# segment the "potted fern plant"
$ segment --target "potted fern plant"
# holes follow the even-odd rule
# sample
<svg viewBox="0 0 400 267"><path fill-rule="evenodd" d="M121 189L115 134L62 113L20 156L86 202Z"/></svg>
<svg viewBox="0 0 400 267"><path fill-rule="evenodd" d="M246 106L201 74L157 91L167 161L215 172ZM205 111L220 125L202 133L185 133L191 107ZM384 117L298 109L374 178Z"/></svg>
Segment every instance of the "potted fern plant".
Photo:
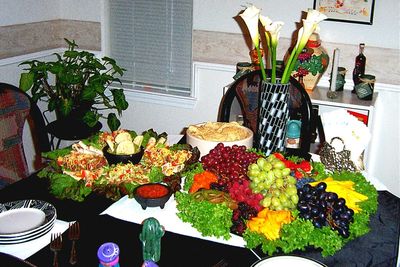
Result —
<svg viewBox="0 0 400 267"><path fill-rule="evenodd" d="M78 46L75 41L65 40L69 48L61 54L55 53L56 60L52 61L42 61L34 60L22 62L20 65L28 66L20 77L20 88L25 91L30 91L34 101L42 100L47 102L48 111L55 111L58 119L65 119L71 121L81 120L90 127L94 127L101 118L107 119L107 123L111 131L120 128L120 122L114 111L120 116L123 110L128 109L128 102L126 101L123 89L110 89L108 88L112 83L117 82L121 83L118 77L122 76L125 69L118 66L115 60L108 57L98 58L92 53L87 51L77 50ZM107 116L101 113L105 110L111 110Z"/></svg>

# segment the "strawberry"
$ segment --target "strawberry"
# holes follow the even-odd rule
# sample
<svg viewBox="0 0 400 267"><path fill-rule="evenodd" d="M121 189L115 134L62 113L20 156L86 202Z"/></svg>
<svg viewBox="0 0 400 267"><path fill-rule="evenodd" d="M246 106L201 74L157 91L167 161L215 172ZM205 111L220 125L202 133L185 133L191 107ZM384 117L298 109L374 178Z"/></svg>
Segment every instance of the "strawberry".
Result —
<svg viewBox="0 0 400 267"><path fill-rule="evenodd" d="M303 175L300 171L296 170L294 174L294 175L296 179L300 179L304 176Z"/></svg>
<svg viewBox="0 0 400 267"><path fill-rule="evenodd" d="M296 165L293 161L288 160L284 160L285 165L286 167L291 169L292 170L296 169L297 166Z"/></svg>
<svg viewBox="0 0 400 267"><path fill-rule="evenodd" d="M306 172L310 172L311 170L311 166L310 162L309 162L305 160L303 160L299 165L298 167L302 169L302 170Z"/></svg>
<svg viewBox="0 0 400 267"><path fill-rule="evenodd" d="M272 154L274 155L274 156L280 160L283 161L285 160L284 156L280 153L276 152Z"/></svg>

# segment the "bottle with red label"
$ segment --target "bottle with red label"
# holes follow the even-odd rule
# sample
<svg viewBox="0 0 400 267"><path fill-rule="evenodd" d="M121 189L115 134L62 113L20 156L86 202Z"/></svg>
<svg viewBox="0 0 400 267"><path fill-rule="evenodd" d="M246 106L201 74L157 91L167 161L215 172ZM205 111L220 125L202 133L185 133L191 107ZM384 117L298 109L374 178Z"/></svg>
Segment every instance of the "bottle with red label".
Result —
<svg viewBox="0 0 400 267"><path fill-rule="evenodd" d="M353 72L353 77L354 87L358 84L360 83L360 76L364 74L365 74L366 58L364 54L363 55L364 51L365 45L364 43L360 43L359 46L359 53L355 59L355 66ZM352 93L355 93L355 89L353 87Z"/></svg>

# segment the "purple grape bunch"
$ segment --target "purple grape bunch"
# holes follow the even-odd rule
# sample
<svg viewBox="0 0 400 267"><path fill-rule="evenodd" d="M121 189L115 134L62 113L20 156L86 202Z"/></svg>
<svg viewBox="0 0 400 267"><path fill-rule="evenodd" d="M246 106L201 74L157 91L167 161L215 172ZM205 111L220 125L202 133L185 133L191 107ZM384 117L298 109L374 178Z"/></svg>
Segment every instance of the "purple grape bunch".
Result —
<svg viewBox="0 0 400 267"><path fill-rule="evenodd" d="M238 208L233 211L231 231L233 233L241 236L247 228L246 223L247 220L249 220L254 217L257 216L258 211L253 207L244 202L239 202L238 204Z"/></svg>
<svg viewBox="0 0 400 267"><path fill-rule="evenodd" d="M353 217L354 211L346 206L346 202L344 198L340 198L335 192L326 192L327 183L321 182L314 186L309 185L311 184L306 184L298 190L299 202L298 200L297 208L299 211L299 216L304 219L311 220L314 226L318 228L325 226L330 226L332 230L334 230L338 232L340 236L347 238L350 236L349 227L350 223L354 221Z"/></svg>

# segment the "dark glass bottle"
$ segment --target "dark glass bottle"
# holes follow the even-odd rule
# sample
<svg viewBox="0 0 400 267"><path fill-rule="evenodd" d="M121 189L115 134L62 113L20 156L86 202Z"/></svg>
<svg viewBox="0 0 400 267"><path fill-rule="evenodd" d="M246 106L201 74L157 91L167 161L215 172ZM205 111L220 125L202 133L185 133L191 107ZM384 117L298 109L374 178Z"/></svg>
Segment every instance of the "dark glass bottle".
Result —
<svg viewBox="0 0 400 267"><path fill-rule="evenodd" d="M366 56L365 58L364 51L365 44L360 42L359 46L359 53L355 59L355 66L353 72L353 78L354 86L352 92L353 93L355 93L355 89L354 88L360 81L359 79L361 75L365 74Z"/></svg>

